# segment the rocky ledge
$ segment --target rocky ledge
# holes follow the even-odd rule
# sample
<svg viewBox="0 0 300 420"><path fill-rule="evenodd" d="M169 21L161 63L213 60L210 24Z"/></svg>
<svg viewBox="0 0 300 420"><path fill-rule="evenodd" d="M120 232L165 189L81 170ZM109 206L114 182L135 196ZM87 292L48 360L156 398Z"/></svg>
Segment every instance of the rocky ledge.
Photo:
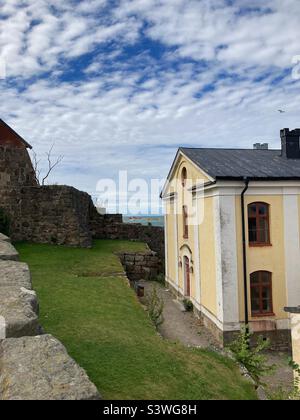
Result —
<svg viewBox="0 0 300 420"><path fill-rule="evenodd" d="M19 257L18 258L18 254L14 247L8 242L6 240L2 241L0 239L0 260L13 260L18 261Z"/></svg>
<svg viewBox="0 0 300 420"><path fill-rule="evenodd" d="M0 377L0 398L3 400L99 400L100 396L95 386L90 381L84 370L77 365L74 360L70 358L64 346L57 340L50 335L44 335L33 337L26 337L15 339L9 339L5 340L0 343L0 364L1 368Z"/></svg>
<svg viewBox="0 0 300 420"><path fill-rule="evenodd" d="M38 322L39 307L36 293L32 290L31 275L27 265L18 261L19 255L6 236L0 234L0 400L94 400L102 398L86 374L67 353L63 345L51 335L38 335L42 332Z"/></svg>

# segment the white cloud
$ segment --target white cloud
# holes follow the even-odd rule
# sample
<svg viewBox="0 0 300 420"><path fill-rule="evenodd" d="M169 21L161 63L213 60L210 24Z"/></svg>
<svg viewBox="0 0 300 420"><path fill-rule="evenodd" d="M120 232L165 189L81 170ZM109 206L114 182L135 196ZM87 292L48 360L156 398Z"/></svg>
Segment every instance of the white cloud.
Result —
<svg viewBox="0 0 300 420"><path fill-rule="evenodd" d="M54 141L56 153L65 155L64 163L55 174L55 181L67 183L92 192L99 177L116 176L118 169L129 169L131 176L159 178L167 173L177 146L189 144L194 146L249 147L256 141L268 141L274 146L279 146L279 128L300 126L299 117L300 82L291 78L292 57L300 54L299 40L300 32L297 20L300 10L299 0L247 1L237 0L230 6L225 6L225 0L121 0L119 6L108 12L109 1L97 0L80 2L47 0L0 1L1 15L5 18L0 21L0 61L5 60L8 79L0 81L0 116L13 126L43 155ZM281 115L276 111L282 108L288 112ZM139 44L143 36L148 36L144 44ZM91 56L85 63L84 58L88 52ZM246 6L253 11L245 13Z"/></svg>

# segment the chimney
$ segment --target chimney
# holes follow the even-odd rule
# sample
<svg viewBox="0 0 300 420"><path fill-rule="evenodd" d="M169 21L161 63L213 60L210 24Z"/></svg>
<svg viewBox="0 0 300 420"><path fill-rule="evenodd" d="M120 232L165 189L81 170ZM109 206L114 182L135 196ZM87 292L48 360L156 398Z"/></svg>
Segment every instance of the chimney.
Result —
<svg viewBox="0 0 300 420"><path fill-rule="evenodd" d="M256 143L253 145L253 149L258 150L268 150L269 148L269 144L267 143Z"/></svg>
<svg viewBox="0 0 300 420"><path fill-rule="evenodd" d="M286 158L289 159L300 159L300 129L291 130L291 131L287 128L284 129L280 131L282 150L281 156Z"/></svg>

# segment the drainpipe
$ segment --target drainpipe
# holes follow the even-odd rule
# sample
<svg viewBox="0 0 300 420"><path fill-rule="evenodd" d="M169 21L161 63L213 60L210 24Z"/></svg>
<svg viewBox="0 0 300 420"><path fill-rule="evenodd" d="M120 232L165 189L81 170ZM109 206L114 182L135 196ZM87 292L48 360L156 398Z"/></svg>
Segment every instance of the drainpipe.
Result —
<svg viewBox="0 0 300 420"><path fill-rule="evenodd" d="M248 310L248 281L247 266L246 239L246 234L245 213L245 202L244 197L249 187L249 180L248 178L244 178L245 182L245 187L242 192L241 197L241 204L242 222L242 226L243 248L243 264L244 286L244 293L245 307L244 305L245 313L245 323L247 330L248 328L249 321Z"/></svg>

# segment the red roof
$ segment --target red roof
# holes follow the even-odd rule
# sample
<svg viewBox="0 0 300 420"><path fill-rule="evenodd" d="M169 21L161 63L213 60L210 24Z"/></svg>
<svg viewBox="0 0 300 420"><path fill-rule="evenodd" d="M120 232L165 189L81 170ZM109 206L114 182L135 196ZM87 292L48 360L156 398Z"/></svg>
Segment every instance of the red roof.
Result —
<svg viewBox="0 0 300 420"><path fill-rule="evenodd" d="M29 144L19 135L8 125L1 119L0 120L0 146L3 145L8 145L13 146L18 148L23 147L32 149L32 146Z"/></svg>

